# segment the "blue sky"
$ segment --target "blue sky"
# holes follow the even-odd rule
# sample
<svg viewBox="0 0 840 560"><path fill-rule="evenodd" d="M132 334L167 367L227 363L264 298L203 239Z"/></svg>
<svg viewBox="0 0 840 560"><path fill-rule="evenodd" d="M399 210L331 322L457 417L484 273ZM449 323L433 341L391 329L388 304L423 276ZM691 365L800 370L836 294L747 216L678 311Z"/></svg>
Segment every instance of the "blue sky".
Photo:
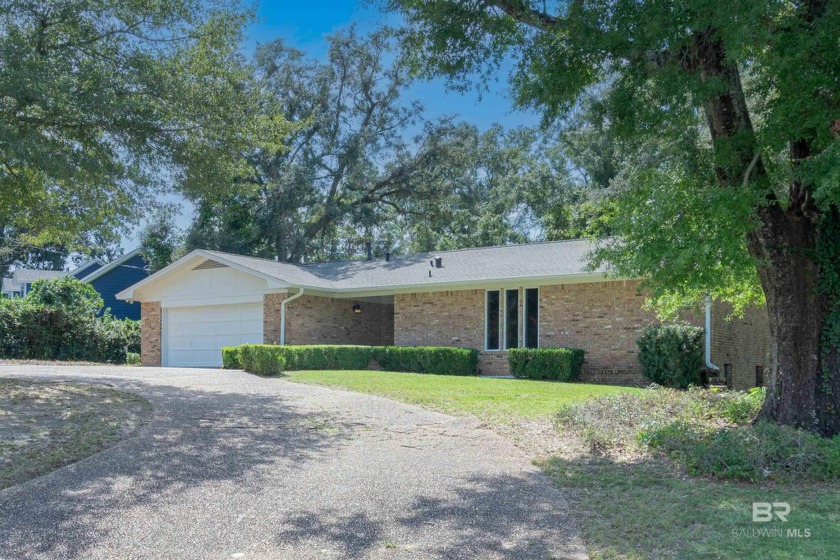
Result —
<svg viewBox="0 0 840 560"><path fill-rule="evenodd" d="M382 24L398 24L395 14L383 14L377 8L363 1L344 0L279 1L263 0L257 11L257 21L250 26L243 49L250 54L259 43L266 43L278 38L320 60L325 58L328 46L326 36L354 24L360 33L373 31ZM536 115L514 110L510 101L505 76L500 76L498 82L480 95L476 92L466 93L447 91L442 79L414 83L406 93L405 100L419 100L425 108L425 117L432 119L447 115L454 115L481 128L486 128L496 122L508 127L523 125L536 125L539 119ZM168 202L180 202L183 209L178 225L184 229L189 225L193 208L179 197L168 197ZM137 246L136 231L123 238L122 246L126 252Z"/></svg>

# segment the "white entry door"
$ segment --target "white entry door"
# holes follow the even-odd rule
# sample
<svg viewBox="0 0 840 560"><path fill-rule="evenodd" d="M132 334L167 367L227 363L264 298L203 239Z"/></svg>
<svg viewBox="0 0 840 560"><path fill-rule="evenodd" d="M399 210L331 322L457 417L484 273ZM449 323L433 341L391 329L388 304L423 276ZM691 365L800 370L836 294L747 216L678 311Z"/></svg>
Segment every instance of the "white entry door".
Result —
<svg viewBox="0 0 840 560"><path fill-rule="evenodd" d="M250 343L263 343L263 303L240 304L170 308L164 309L162 361L164 366L177 367L221 367L221 351L222 347Z"/></svg>

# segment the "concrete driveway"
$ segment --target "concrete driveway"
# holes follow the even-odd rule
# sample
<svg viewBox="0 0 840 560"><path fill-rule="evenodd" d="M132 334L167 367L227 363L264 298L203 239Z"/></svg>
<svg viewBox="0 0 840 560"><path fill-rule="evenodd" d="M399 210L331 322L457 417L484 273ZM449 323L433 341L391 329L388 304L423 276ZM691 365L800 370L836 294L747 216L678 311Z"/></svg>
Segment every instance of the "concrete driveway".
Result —
<svg viewBox="0 0 840 560"><path fill-rule="evenodd" d="M0 493L0 558L168 558L302 559L307 558L586 558L560 492L531 464L528 456L472 418L451 417L381 398L263 378L239 372L166 368L25 366L2 365L0 376L51 378L108 384L141 394L156 407L151 421L138 435L92 457Z"/></svg>

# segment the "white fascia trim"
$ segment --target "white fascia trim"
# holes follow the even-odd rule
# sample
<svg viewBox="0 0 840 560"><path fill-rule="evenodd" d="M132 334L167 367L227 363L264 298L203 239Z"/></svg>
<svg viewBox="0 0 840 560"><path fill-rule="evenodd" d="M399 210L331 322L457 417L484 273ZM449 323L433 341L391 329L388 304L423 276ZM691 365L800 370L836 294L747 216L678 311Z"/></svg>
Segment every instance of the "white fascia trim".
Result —
<svg viewBox="0 0 840 560"><path fill-rule="evenodd" d="M219 305L239 304L248 303L263 303L263 297L262 292L258 294L249 294L238 296L214 297L209 297L190 299L175 299L163 300L160 302L163 309L174 308Z"/></svg>
<svg viewBox="0 0 840 560"><path fill-rule="evenodd" d="M317 295L340 298L364 297L410 293L420 293L457 290L484 289L530 288L551 285L603 282L613 282L634 280L630 278L609 276L602 272L532 277L516 277L480 280L474 280L430 283L371 288L330 288L303 286L309 295Z"/></svg>
<svg viewBox="0 0 840 560"><path fill-rule="evenodd" d="M94 264L99 264L102 268L107 264L99 259L92 259L84 262L72 270L69 271L69 274L73 274L77 271L82 270Z"/></svg>
<svg viewBox="0 0 840 560"><path fill-rule="evenodd" d="M107 264L89 275L82 278L82 282L88 283L98 278L114 269L141 252L141 249L138 248Z"/></svg>
<svg viewBox="0 0 840 560"><path fill-rule="evenodd" d="M196 249L183 257L144 279L136 284L116 294L116 299L143 301L135 297L135 292L142 287L158 280L174 271L179 270L197 261L196 257L200 257L218 262L240 271L263 279L267 281L269 290L274 290L280 288L288 288L290 285L274 277L241 265L219 256L200 249Z"/></svg>

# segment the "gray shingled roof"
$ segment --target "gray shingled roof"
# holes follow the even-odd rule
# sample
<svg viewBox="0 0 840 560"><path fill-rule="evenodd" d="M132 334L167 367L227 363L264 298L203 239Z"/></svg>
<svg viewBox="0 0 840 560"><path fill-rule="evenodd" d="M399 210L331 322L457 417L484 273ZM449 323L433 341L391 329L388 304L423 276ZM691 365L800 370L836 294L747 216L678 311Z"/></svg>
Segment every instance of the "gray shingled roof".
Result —
<svg viewBox="0 0 840 560"><path fill-rule="evenodd" d="M36 269L19 269L14 271L13 277L18 284L24 284L33 282L39 279L52 279L68 275L68 272L64 271L34 270Z"/></svg>
<svg viewBox="0 0 840 560"><path fill-rule="evenodd" d="M586 255L594 246L592 242L585 240L562 241L446 251L391 258L387 263L382 257L372 260L342 261L300 265L213 251L204 252L220 259L258 272L296 286L330 290L354 290L410 287L439 284L512 280L525 280L532 278L558 277L586 274ZM430 268L430 261L436 256L442 257L443 268Z"/></svg>

